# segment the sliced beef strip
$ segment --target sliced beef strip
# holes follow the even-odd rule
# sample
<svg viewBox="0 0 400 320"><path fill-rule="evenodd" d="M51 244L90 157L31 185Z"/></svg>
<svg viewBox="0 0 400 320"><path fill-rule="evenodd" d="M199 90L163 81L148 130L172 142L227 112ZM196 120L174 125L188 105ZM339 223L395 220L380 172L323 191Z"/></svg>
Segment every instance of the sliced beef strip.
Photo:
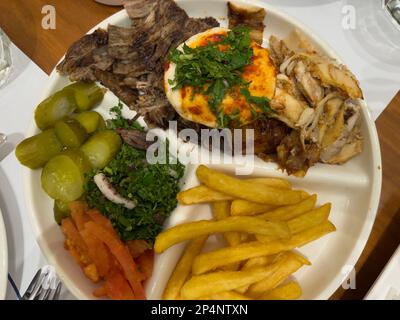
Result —
<svg viewBox="0 0 400 320"><path fill-rule="evenodd" d="M189 18L183 28L182 28L184 32L183 39L186 40L192 36L196 34L207 30L215 27L219 27L219 25L218 21L213 18L209 17L205 18Z"/></svg>
<svg viewBox="0 0 400 320"><path fill-rule="evenodd" d="M182 26L184 26L189 18L184 10L177 6L175 2L171 0L153 0L152 2L157 3L141 25L136 28L136 31L139 36L132 42L132 46L139 55L139 62L144 64L147 68L151 70L155 69L160 60L164 60L165 57L171 46L178 44L183 38L184 34Z"/></svg>
<svg viewBox="0 0 400 320"><path fill-rule="evenodd" d="M124 141L124 142L133 147L142 150L147 150L148 147L152 144L153 144L153 141L147 141L146 138L147 134L145 131L141 131L136 129L122 129L120 128L116 130L121 136Z"/></svg>
<svg viewBox="0 0 400 320"><path fill-rule="evenodd" d="M133 0L125 0L124 3L125 10L126 10L128 15L135 25L144 20L158 3L157 1L153 1Z"/></svg>
<svg viewBox="0 0 400 320"><path fill-rule="evenodd" d="M137 52L133 49L131 45L135 39L139 36L135 29L130 27L129 28L112 25L108 25L108 54L116 59L131 60L138 59Z"/></svg>
<svg viewBox="0 0 400 320"><path fill-rule="evenodd" d="M163 67L169 50L193 35L219 25L215 19L211 18L192 19L187 16L186 12L182 9L172 0L126 0L125 7L132 20L132 27L124 27L109 25L107 31L100 29L89 35L85 36L72 45L65 58L57 68L61 74L68 75L72 81L99 81L131 108L135 110L144 117L148 125L165 127L170 119L176 118L176 112L170 105L164 93L163 84Z"/></svg>
<svg viewBox="0 0 400 320"><path fill-rule="evenodd" d="M63 75L69 75L72 81L82 80L87 81L95 81L96 78L93 72L93 67L97 66L104 71L112 61L104 51L107 47L108 39L108 32L102 29L99 29L92 33L93 34L86 35L72 45L67 52L64 60L57 66L57 70Z"/></svg>
<svg viewBox="0 0 400 320"><path fill-rule="evenodd" d="M97 68L94 72L97 81L101 82L104 86L111 90L116 96L128 106L131 107L135 105L138 96L138 92L136 88L133 88L125 85L121 85L123 78L120 76L107 71L103 71Z"/></svg>

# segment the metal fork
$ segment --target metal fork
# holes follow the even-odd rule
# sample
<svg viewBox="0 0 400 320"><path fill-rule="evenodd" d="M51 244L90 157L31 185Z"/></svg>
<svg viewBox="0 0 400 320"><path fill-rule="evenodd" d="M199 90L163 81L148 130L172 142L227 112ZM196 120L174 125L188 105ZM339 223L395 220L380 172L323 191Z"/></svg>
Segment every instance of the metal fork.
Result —
<svg viewBox="0 0 400 320"><path fill-rule="evenodd" d="M22 296L21 300L58 300L61 290L62 285L53 267L49 266L45 266L39 270L35 275L24 295Z"/></svg>

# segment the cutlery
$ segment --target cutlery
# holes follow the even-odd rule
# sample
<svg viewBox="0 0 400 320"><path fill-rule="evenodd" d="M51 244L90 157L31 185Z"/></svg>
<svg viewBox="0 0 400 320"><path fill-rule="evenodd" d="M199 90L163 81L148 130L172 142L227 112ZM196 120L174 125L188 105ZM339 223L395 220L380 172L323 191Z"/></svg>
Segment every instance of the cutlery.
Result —
<svg viewBox="0 0 400 320"><path fill-rule="evenodd" d="M60 293L62 285L56 274L53 267L49 266L46 266L38 270L25 293L20 300L58 300Z"/></svg>

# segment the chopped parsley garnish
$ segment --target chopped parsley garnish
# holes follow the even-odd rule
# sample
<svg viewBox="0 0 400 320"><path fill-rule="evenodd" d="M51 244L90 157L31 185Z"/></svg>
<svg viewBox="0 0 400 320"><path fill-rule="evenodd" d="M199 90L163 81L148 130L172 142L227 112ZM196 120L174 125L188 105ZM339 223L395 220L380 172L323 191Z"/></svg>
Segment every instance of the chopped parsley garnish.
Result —
<svg viewBox="0 0 400 320"><path fill-rule="evenodd" d="M162 229L163 224L177 204L176 196L179 191L179 181L183 176L185 167L181 163L173 164L148 164L146 160L146 151L134 148L123 142L121 150L108 166L101 170L93 170L87 175L86 192L86 200L90 207L95 207L104 215L110 219L122 240L144 239L150 244L154 243L155 238ZM137 200L137 206L131 210L122 205L113 203L103 196L93 180L94 175L100 172L104 173L113 186L124 198ZM121 111L122 105L110 109L116 118L107 121L107 128L112 129L123 128L144 129L136 122L123 118Z"/></svg>
<svg viewBox="0 0 400 320"><path fill-rule="evenodd" d="M145 130L143 128L138 122L131 119L124 118L122 114L123 105L119 100L118 104L110 109L110 114L114 117L112 118L107 120L107 128L112 130L119 129L136 129L141 131Z"/></svg>
<svg viewBox="0 0 400 320"><path fill-rule="evenodd" d="M170 60L176 64L176 71L174 80L169 80L170 85L174 85L173 89L179 89L186 86L194 88L194 93L200 93L208 96L208 104L216 116L219 127L226 127L233 121L239 124L238 110L230 115L226 114L220 106L226 94L234 88L239 88L242 93L250 105L253 116L258 116L255 107L261 109L266 115L272 111L269 106L269 99L265 97L256 97L251 95L248 88L250 84L241 77L245 66L250 65L253 55L253 49L251 48L250 31L247 27L241 26L233 29L225 35L220 35L220 41L216 42L211 42L204 46L192 48L184 44L182 50L172 49L170 53Z"/></svg>

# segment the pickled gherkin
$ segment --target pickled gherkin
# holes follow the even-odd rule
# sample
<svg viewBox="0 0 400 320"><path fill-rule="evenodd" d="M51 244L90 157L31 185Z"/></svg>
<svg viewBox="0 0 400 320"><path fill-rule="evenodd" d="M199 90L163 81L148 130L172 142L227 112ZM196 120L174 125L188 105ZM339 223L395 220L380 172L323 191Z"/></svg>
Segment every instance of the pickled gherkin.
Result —
<svg viewBox="0 0 400 320"><path fill-rule="evenodd" d="M101 130L105 128L105 122L103 118L98 112L92 111L88 111L77 114L73 117L86 129L86 132L90 134L98 130Z"/></svg>
<svg viewBox="0 0 400 320"><path fill-rule="evenodd" d="M76 148L80 147L83 143L88 137L86 130L77 120L73 119L67 119L65 120L61 120L56 123L54 129L57 136L59 140L64 146L69 147Z"/></svg>
<svg viewBox="0 0 400 320"><path fill-rule="evenodd" d="M77 109L75 99L71 91L62 90L57 92L51 96L40 103L37 107L35 111L35 120L38 127L42 130L49 128L54 126L56 122L69 116Z"/></svg>
<svg viewBox="0 0 400 320"><path fill-rule="evenodd" d="M104 94L103 89L98 86L93 82L88 83L84 82L76 82L64 88L64 90L72 92L76 102L78 112L81 112L89 110L93 108L103 100Z"/></svg>
<svg viewBox="0 0 400 320"><path fill-rule="evenodd" d="M122 142L120 136L112 130L103 130L95 133L89 138L81 148L82 152L84 153L91 164L93 168L100 169L104 168L115 156L121 148Z"/></svg>
<svg viewBox="0 0 400 320"><path fill-rule="evenodd" d="M49 160L43 169L41 177L41 183L44 190L50 197L56 200L60 200L66 202L70 202L78 199L84 194L85 174L91 169L90 165L84 155L78 150L68 150L56 156Z"/></svg>
<svg viewBox="0 0 400 320"><path fill-rule="evenodd" d="M16 148L16 156L20 163L32 169L36 169L42 167L53 157L61 152L63 147L59 140L58 140L54 130L53 129L49 129L29 138L22 141Z"/></svg>
<svg viewBox="0 0 400 320"><path fill-rule="evenodd" d="M60 225L61 225L62 220L69 217L70 215L70 210L67 202L64 202L60 200L55 200L53 209L55 221Z"/></svg>

